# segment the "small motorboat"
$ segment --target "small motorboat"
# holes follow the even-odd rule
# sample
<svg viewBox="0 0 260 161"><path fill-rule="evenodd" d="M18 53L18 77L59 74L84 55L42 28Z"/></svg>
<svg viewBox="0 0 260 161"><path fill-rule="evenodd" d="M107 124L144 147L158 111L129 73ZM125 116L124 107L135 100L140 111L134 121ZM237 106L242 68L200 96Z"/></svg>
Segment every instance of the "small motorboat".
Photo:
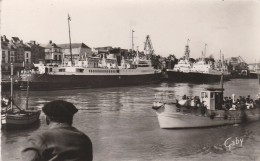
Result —
<svg viewBox="0 0 260 161"><path fill-rule="evenodd" d="M221 88L209 88L204 90L200 92L200 96L192 97L188 97L185 95L179 99L174 98L173 95L167 94L157 94L152 108L155 110L158 118L159 124L161 128L192 128L205 127L218 126L232 124L238 124L246 122L256 121L260 119L260 92L258 95L258 99L254 100L250 99L249 101L244 98L238 101L235 98L234 93L229 100L223 98L224 93L223 82L223 77L222 80L222 84Z"/></svg>

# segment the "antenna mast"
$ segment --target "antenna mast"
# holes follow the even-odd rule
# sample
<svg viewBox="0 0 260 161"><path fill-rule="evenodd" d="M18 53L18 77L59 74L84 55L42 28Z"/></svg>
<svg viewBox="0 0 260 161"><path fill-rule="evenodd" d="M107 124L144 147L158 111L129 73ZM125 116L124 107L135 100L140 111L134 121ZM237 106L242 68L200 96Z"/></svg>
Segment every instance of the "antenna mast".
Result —
<svg viewBox="0 0 260 161"><path fill-rule="evenodd" d="M68 13L68 21L69 35L70 49L71 62L72 64L72 54L71 41L70 28L70 23L71 19Z"/></svg>

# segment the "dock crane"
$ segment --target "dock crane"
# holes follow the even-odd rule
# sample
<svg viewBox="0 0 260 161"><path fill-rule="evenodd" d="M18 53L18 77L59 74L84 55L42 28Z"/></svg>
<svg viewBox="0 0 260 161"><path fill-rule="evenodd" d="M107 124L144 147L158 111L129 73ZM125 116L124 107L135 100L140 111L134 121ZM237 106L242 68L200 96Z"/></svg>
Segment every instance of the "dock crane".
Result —
<svg viewBox="0 0 260 161"><path fill-rule="evenodd" d="M229 63L231 66L232 67L231 72L232 75L238 77L247 77L249 74L249 69L248 65L241 56L237 56L239 57L232 57L229 59Z"/></svg>
<svg viewBox="0 0 260 161"><path fill-rule="evenodd" d="M145 40L144 47L145 55L150 55L151 58L151 55L154 55L154 51L152 43L149 35L146 36L146 42Z"/></svg>

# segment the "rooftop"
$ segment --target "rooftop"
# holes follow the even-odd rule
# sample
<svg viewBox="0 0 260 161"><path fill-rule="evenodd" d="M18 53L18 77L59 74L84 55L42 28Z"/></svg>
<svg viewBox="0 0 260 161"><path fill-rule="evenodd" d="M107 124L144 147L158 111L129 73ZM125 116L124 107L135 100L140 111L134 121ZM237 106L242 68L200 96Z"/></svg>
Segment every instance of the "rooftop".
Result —
<svg viewBox="0 0 260 161"><path fill-rule="evenodd" d="M81 48L79 47L84 48L89 48L89 49L91 48L86 45L87 44L81 43L71 43L71 48ZM59 44L57 45L63 49L69 49L70 48L70 44Z"/></svg>

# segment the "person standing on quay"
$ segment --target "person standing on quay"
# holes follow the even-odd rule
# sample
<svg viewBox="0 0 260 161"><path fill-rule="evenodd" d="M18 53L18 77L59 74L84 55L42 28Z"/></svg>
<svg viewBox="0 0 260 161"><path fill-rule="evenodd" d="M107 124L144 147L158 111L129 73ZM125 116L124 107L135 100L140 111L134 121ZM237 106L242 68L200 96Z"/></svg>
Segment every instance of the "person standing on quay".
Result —
<svg viewBox="0 0 260 161"><path fill-rule="evenodd" d="M28 138L25 146L22 151L22 160L27 161L88 161L92 161L93 159L92 143L88 136L83 133L72 126L73 116L78 110L73 104L65 101L57 100L47 103L42 109L46 116L46 122L49 127L48 131L44 132Z"/></svg>

